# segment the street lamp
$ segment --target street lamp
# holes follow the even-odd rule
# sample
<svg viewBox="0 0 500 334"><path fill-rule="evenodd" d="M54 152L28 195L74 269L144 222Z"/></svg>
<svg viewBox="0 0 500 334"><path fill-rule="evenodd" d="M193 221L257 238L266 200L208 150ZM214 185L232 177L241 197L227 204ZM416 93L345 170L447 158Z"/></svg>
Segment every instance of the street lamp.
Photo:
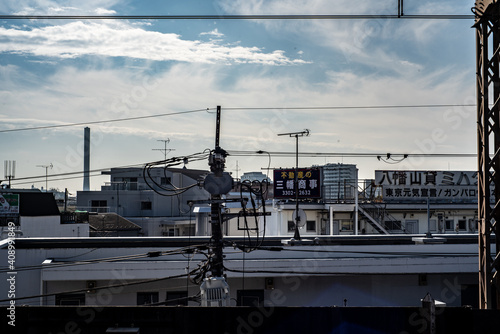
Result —
<svg viewBox="0 0 500 334"><path fill-rule="evenodd" d="M295 137L296 141L296 166L294 176L294 188L296 204L295 217L295 225L294 240L301 240L299 229L300 218L299 211L299 203L298 199L299 195L298 186L298 141L299 137L310 136L310 130L308 129L303 130L305 131L278 134L278 136L284 136Z"/></svg>
<svg viewBox="0 0 500 334"><path fill-rule="evenodd" d="M37 167L40 167L45 168L46 172L45 171L46 179L46 188L45 190L47 193L48 189L48 171L49 167L51 169L53 168L53 164L51 163L48 165L37 165Z"/></svg>

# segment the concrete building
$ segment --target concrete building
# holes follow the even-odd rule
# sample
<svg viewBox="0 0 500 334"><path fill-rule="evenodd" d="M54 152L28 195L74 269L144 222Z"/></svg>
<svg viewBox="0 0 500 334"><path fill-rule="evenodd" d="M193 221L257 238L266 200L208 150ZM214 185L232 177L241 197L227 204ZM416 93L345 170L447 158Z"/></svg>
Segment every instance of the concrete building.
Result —
<svg viewBox="0 0 500 334"><path fill-rule="evenodd" d="M322 180L323 194L322 198L324 202L331 203L338 203L342 202L346 199L349 200L355 197L358 186L358 171L356 165L350 164L333 164L329 163L321 166L322 174L323 175Z"/></svg>
<svg viewBox="0 0 500 334"><path fill-rule="evenodd" d="M78 191L77 196L77 209L84 211L102 213L112 212L124 217L142 228L141 233L145 236L180 236L194 234L194 223L192 219L191 208L193 204L199 201L206 201L210 195L203 189L197 186L197 182L203 178L207 171L170 168L166 169L160 168L154 168L144 175L144 168L114 168L109 171L102 173L110 176L110 181L101 187L101 191ZM176 188L189 187L193 187L177 195L172 195Z"/></svg>
<svg viewBox="0 0 500 334"><path fill-rule="evenodd" d="M477 268L478 246L475 231L474 174L470 172L428 171L379 171L368 185L373 189L361 189L351 198L346 191L341 202L328 203L320 198L300 201L299 205L305 216L299 230L303 243L293 242L296 204L293 196L265 200L261 195L249 191L226 194L223 208L225 249L224 268L230 288L231 305L264 305L271 303L281 306L418 306L427 293L450 306L476 305L478 292ZM93 211L118 211L136 221L147 220L149 225L142 225L140 230L152 232L148 237L88 237L73 238L31 234L15 240L16 250L15 264L18 304L35 305L118 305L167 304L198 305L199 280L209 274L209 255L207 251L211 234L208 203L188 205L208 197L196 184L195 178L180 170L150 174L155 180L154 191L139 179L141 170L111 170L111 181L99 192L81 192L78 199L81 205L90 205ZM178 186L195 185L192 193L166 197L152 194L173 185ZM55 211L51 211L46 218L51 221L50 233L62 224ZM32 216L24 215L19 205L20 228L33 225ZM9 239L0 242L0 255L7 259ZM159 231L167 232L168 238L151 236ZM162 230L161 219L166 219L169 230ZM164 200L171 200L169 209L161 205ZM4 280L0 285L6 292L8 283ZM145 211L151 212L151 218L143 217ZM1 299L0 304L10 303L9 299ZM316 181L303 184L320 186Z"/></svg>
<svg viewBox="0 0 500 334"><path fill-rule="evenodd" d="M312 199L301 199L299 205L305 216L305 221L299 228L300 233L309 237L325 235L432 234L460 234L477 232L477 205L475 172L463 171L376 171L373 180L358 180L356 165L327 164L318 168L318 196ZM196 184L208 172L195 170L169 169L164 173L162 167L150 171L150 181L146 184L142 168L114 169L106 173L110 175L110 182L104 185L100 191L78 192L78 209L93 212L115 212L141 227L141 236L211 236L210 220L209 194L201 188L196 186L177 196L161 196L162 187L170 188ZM222 230L226 236L246 236L249 231L270 236L294 236L294 212L296 208L294 196L285 196L275 180L264 196L250 195L249 189L240 189L225 196L229 201L224 204L226 219ZM283 187L293 187L293 179L287 181L280 180ZM256 218L248 214L255 211L260 215Z"/></svg>

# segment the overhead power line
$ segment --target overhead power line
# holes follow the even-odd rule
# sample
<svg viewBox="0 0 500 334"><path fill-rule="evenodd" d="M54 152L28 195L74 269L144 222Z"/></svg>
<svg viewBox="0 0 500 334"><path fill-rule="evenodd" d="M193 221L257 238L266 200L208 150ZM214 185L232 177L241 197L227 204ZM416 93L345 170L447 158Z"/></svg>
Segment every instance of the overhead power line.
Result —
<svg viewBox="0 0 500 334"><path fill-rule="evenodd" d="M135 120L151 118L160 117L179 115L184 114L195 113L205 111L208 109L199 109L197 110L193 110L176 112L160 114L133 117L114 119L95 121L90 121L77 123L73 123L54 125L25 128L11 129L0 130L0 133L33 130L56 128L76 126L85 125L98 124L116 122Z"/></svg>
<svg viewBox="0 0 500 334"><path fill-rule="evenodd" d="M419 14L415 15L379 14L325 14L321 15L315 14L302 14L298 15L288 14L269 15L257 14L249 15L0 15L0 19L7 20L35 20L39 19L48 20L351 20L374 19L390 19L445 20L473 20L476 15L468 14Z"/></svg>
<svg viewBox="0 0 500 334"><path fill-rule="evenodd" d="M441 108L464 107L475 107L475 104L423 104L419 105L379 105L357 106L309 106L287 107L242 107L224 108L225 110L232 111L259 110L338 110L361 109L397 109L426 108ZM0 133L14 132L34 130L48 129L77 126L85 126L95 124L118 122L143 119L187 114L215 110L215 108L205 108L195 110L183 111L168 113L124 118L73 123L33 127L12 129L8 129L0 130Z"/></svg>
<svg viewBox="0 0 500 334"><path fill-rule="evenodd" d="M386 157L387 153L374 153L352 152L299 152L299 157L339 157L376 158L382 156ZM403 154L393 153L390 155L394 157L405 156L408 158L413 157L440 158L477 158L477 153L425 153ZM240 156L257 156L265 154L276 157L294 157L296 152L278 152L256 151L245 151L227 150L228 154L233 157ZM50 181L57 181L83 178L83 171L76 171L74 172L60 173L47 176ZM32 176L17 178L15 183L14 181L11 185L19 185L28 184L45 181L45 175L41 175L37 176ZM129 168L143 168L147 163L146 163L132 165L120 166L91 170L91 177L102 176L102 171L109 171L110 169ZM272 169L268 163L267 170ZM0 180L1 183L6 180ZM157 163L163 163L162 161ZM117 171L116 173L121 173Z"/></svg>
<svg viewBox="0 0 500 334"><path fill-rule="evenodd" d="M108 171L113 168L142 168L144 165L144 163L139 163L141 164L136 164L120 166L97 169L95 169L88 172L92 173L99 172ZM49 175L47 176L50 178L65 176L75 175L84 173L84 171L74 171L76 172L71 172L61 173ZM43 178L47 177L44 175L40 175L38 176L20 177L16 178L17 181L22 180L30 180Z"/></svg>
<svg viewBox="0 0 500 334"><path fill-rule="evenodd" d="M373 153L351 152L299 152L299 157L361 157L376 158L380 156L386 157L387 153ZM450 158L454 157L461 158L477 157L477 153L421 153L407 154L391 153L390 155L394 157L405 156L406 158L413 157L430 157L441 158L445 157ZM265 153L277 157L291 157L295 156L296 152L283 152L245 151L233 151L229 149L227 151L230 156L257 156Z"/></svg>
<svg viewBox="0 0 500 334"><path fill-rule="evenodd" d="M355 106L317 106L313 107L309 106L300 107L228 107L224 107L224 110L290 110L337 110L360 109L395 109L418 108L440 108L463 107L476 107L476 104L416 104L414 105L377 105ZM215 110L215 108L210 108L206 110Z"/></svg>
<svg viewBox="0 0 500 334"><path fill-rule="evenodd" d="M144 280L128 282L120 283L111 285L95 287L91 289L95 290L111 289L114 288L128 286L138 285L157 282L164 281L171 279L175 279L187 277L189 274L181 274L164 277ZM9 299L4 299L0 300L0 303L8 302L13 300L16 301L37 298L48 297L63 293L73 294L78 293L84 293L88 291L88 287L84 289L79 289L70 291L56 292L36 295L26 296Z"/></svg>

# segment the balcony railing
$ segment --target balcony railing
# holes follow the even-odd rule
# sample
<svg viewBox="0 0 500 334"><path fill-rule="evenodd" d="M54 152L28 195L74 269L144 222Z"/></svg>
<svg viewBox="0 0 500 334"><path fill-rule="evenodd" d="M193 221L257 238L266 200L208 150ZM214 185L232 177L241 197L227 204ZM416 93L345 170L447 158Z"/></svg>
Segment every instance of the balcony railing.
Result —
<svg viewBox="0 0 500 334"><path fill-rule="evenodd" d="M107 206L105 207L77 207L77 210L82 211L92 212L103 213L107 213L111 212L110 209L112 207Z"/></svg>

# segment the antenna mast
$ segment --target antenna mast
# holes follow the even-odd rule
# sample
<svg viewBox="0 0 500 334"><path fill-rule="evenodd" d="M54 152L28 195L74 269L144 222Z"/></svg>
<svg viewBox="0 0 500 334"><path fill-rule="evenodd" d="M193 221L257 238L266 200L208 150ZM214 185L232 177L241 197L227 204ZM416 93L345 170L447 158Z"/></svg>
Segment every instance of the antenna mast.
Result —
<svg viewBox="0 0 500 334"><path fill-rule="evenodd" d="M8 180L8 188L11 188L11 180L15 178L16 161L6 160L4 162L4 178Z"/></svg>
<svg viewBox="0 0 500 334"><path fill-rule="evenodd" d="M156 140L164 143L164 148L162 149L151 149L154 151L161 151L164 155L164 160L166 160L166 157L169 152L174 151L176 150L174 149L167 149L167 145L170 141L170 139L168 138L165 140Z"/></svg>

